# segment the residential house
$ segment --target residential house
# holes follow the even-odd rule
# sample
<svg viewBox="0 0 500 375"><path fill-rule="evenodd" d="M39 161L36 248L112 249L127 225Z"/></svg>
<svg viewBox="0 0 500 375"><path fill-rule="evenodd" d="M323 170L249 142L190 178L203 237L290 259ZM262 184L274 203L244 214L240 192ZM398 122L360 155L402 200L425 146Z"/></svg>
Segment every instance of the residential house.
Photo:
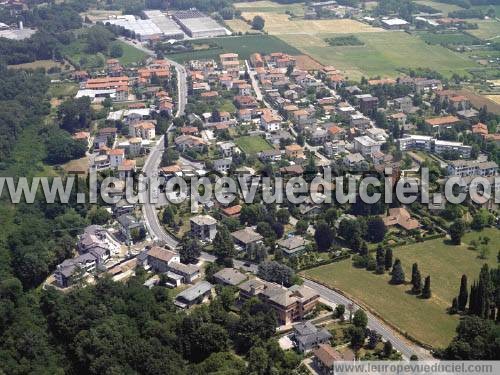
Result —
<svg viewBox="0 0 500 375"><path fill-rule="evenodd" d="M182 135L174 139L174 142L176 146L176 147L179 151L184 152L190 149L192 149L199 152L203 150L203 148L208 144L201 138L189 135Z"/></svg>
<svg viewBox="0 0 500 375"><path fill-rule="evenodd" d="M220 173L225 174L230 170L232 163L232 159L231 157L227 157L225 158L217 159L212 161L212 169Z"/></svg>
<svg viewBox="0 0 500 375"><path fill-rule="evenodd" d="M186 283L192 283L201 277L200 269L197 265L191 264L184 264L176 261L172 261L168 263L168 272L174 273L178 275L182 276L181 282Z"/></svg>
<svg viewBox="0 0 500 375"><path fill-rule="evenodd" d="M281 151L276 149L271 149L273 150L265 150L259 153L259 159L264 162L269 161L273 162L281 160L281 155L282 157Z"/></svg>
<svg viewBox="0 0 500 375"><path fill-rule="evenodd" d="M217 144L219 152L220 152L222 156L227 157L232 157L235 152L237 148L235 143L231 141L224 141L226 142L221 142Z"/></svg>
<svg viewBox="0 0 500 375"><path fill-rule="evenodd" d="M332 337L329 331L324 328L318 329L314 324L309 321L299 323L294 326L293 339L295 342L298 350L302 353L306 353L312 350L317 348L321 344L328 344Z"/></svg>
<svg viewBox="0 0 500 375"><path fill-rule="evenodd" d="M372 154L376 152L380 152L381 143L377 141L374 140L368 136L360 136L362 137L358 137L354 138L354 147L355 151L359 152L365 157L371 156Z"/></svg>
<svg viewBox="0 0 500 375"><path fill-rule="evenodd" d="M147 269L151 269L155 272L160 273L168 272L170 264L175 262L180 263L180 255L176 252L157 246L155 246L145 252L146 256L143 263L143 267Z"/></svg>
<svg viewBox="0 0 500 375"><path fill-rule="evenodd" d="M418 220L412 218L410 214L406 208L401 207L399 208L390 208L387 216L383 216L382 218L386 227L397 226L407 231L408 231L420 228L421 226Z"/></svg>
<svg viewBox="0 0 500 375"><path fill-rule="evenodd" d="M109 160L110 167L114 169L118 168L123 162L125 159L125 151L122 149L111 149L107 151L107 153Z"/></svg>
<svg viewBox="0 0 500 375"><path fill-rule="evenodd" d="M275 132L280 130L281 123L282 119L278 114L271 110L264 110L262 111L261 120L261 126L268 132Z"/></svg>
<svg viewBox="0 0 500 375"><path fill-rule="evenodd" d="M305 158L303 147L297 144L293 144L285 146L285 154L288 158L293 159L301 158Z"/></svg>
<svg viewBox="0 0 500 375"><path fill-rule="evenodd" d="M448 162L447 173L449 175L466 177L464 176L492 176L497 175L498 171L498 166L496 162L492 161L465 160L464 160L456 160Z"/></svg>
<svg viewBox="0 0 500 375"><path fill-rule="evenodd" d="M119 224L119 228L121 233L125 238L130 239L133 230L144 230L144 223L140 221L138 221L134 216L125 214L118 217L117 220Z"/></svg>
<svg viewBox="0 0 500 375"><path fill-rule="evenodd" d="M355 357L354 353L349 350L342 354L336 350L330 345L327 343L322 343L314 350L313 361L314 366L318 371L320 375L334 375L334 366L335 362L340 361L354 361Z"/></svg>
<svg viewBox="0 0 500 375"><path fill-rule="evenodd" d="M176 297L174 303L178 307L185 309L202 302L212 295L212 291L213 285L206 281L201 281L193 286L179 293Z"/></svg>
<svg viewBox="0 0 500 375"><path fill-rule="evenodd" d="M207 215L198 215L190 218L190 225L191 227L190 232L193 237L205 241L211 241L214 239L217 232L216 223L217 225L217 220L212 217L213 216Z"/></svg>
<svg viewBox="0 0 500 375"><path fill-rule="evenodd" d="M396 98L394 101L394 107L404 113L408 113L412 112L414 106L413 105L413 99L408 96L404 96L406 97Z"/></svg>
<svg viewBox="0 0 500 375"><path fill-rule="evenodd" d="M274 283L267 282L259 279L251 279L239 285L240 297L244 299L258 297L264 303L268 304L275 312L279 323L284 325L288 325L295 321L300 320L313 311L319 301L319 295L312 289L302 285L294 285L290 288L286 288Z"/></svg>
<svg viewBox="0 0 500 375"><path fill-rule="evenodd" d="M247 280L248 278L246 275L237 270L233 268L224 268L213 275L214 280L218 283L224 285L236 286Z"/></svg>
<svg viewBox="0 0 500 375"><path fill-rule="evenodd" d="M353 169L357 169L365 165L366 165L366 161L364 157L359 153L353 153L346 155L343 159L343 164L347 167Z"/></svg>
<svg viewBox="0 0 500 375"><path fill-rule="evenodd" d="M234 206L222 208L221 211L222 215L223 215L226 217L230 217L235 218L239 217L241 212L242 206L240 205L234 205Z"/></svg>
<svg viewBox="0 0 500 375"><path fill-rule="evenodd" d="M303 238L302 236L297 235L293 236L287 238L278 240L276 244L277 244L279 249L284 253L282 254L288 257L291 256L296 256L301 254L304 252L309 241Z"/></svg>
<svg viewBox="0 0 500 375"><path fill-rule="evenodd" d="M263 238L260 234L256 232L250 227L245 228L231 233L231 235L236 247L242 251L248 251L251 247L263 242Z"/></svg>
<svg viewBox="0 0 500 375"><path fill-rule="evenodd" d="M368 96L364 96L359 99L359 103L360 109L363 114L368 114L372 113L377 110L379 101L377 97L374 97L370 95Z"/></svg>

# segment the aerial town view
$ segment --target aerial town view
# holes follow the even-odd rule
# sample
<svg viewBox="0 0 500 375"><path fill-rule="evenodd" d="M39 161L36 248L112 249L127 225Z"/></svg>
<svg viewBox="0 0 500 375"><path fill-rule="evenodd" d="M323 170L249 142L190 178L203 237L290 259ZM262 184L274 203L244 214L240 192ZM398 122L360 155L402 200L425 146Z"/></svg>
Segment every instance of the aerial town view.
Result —
<svg viewBox="0 0 500 375"><path fill-rule="evenodd" d="M500 374L500 0L246 0L0 0L0 374L188 375Z"/></svg>

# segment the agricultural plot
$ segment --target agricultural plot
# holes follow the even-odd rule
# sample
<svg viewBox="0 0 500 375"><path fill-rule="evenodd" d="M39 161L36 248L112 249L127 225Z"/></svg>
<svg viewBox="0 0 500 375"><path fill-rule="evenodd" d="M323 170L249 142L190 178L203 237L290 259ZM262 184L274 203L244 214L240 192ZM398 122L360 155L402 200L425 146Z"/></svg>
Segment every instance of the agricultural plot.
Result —
<svg viewBox="0 0 500 375"><path fill-rule="evenodd" d="M253 31L257 33L259 32L257 31L252 29L250 25L244 21L240 19L234 18L236 19L229 20L225 20L225 22L230 29L235 33L240 33L238 32L244 33Z"/></svg>
<svg viewBox="0 0 500 375"><path fill-rule="evenodd" d="M441 3L439 2L427 0L423 0L421 1L417 1L418 4L429 6L441 12L447 17L448 13L454 11L464 9L456 5L452 4Z"/></svg>
<svg viewBox="0 0 500 375"><path fill-rule="evenodd" d="M388 283L389 275L377 275L364 269L356 269L349 260L339 262L305 271L306 276L343 291L384 316L387 321L419 340L435 347L445 347L455 334L455 329L459 317L447 315L446 309L450 306L452 298L458 294L461 274L467 274L470 283L476 278L482 265L486 262L496 268L497 243L500 239L500 231L496 229L488 229L481 232L472 232L465 235L461 246L449 246L440 239L405 246L394 249L394 256L402 261L407 281L410 277L412 263L417 262L423 277L431 275L432 299L422 300L409 293L410 285L395 286ZM472 240L486 236L490 238L489 246L490 252L487 260L479 259L477 251L470 250L467 244Z"/></svg>
<svg viewBox="0 0 500 375"><path fill-rule="evenodd" d="M377 32L375 33L360 33L355 35L365 44L361 46L345 46L335 47L329 46L324 39L337 36L339 34L293 35L279 35L284 41L295 46L304 53L308 54L323 64L332 65L345 72L349 78L358 79L364 75L369 77L380 76L394 77L398 75L398 70L403 67L412 68L427 68L434 69L447 76L456 72L460 74L467 74L467 69L479 66L467 57L451 51L445 47L427 44L419 38L403 32Z"/></svg>
<svg viewBox="0 0 500 375"><path fill-rule="evenodd" d="M478 24L479 28L475 30L468 30L468 33L478 38L485 40L500 40L500 22L496 20L474 20L474 23Z"/></svg>
<svg viewBox="0 0 500 375"><path fill-rule="evenodd" d="M148 56L146 53L128 44L121 41L117 41L113 43L117 43L120 44L123 50L123 55L118 58L121 64L126 66L131 65L137 64L145 60Z"/></svg>
<svg viewBox="0 0 500 375"><path fill-rule="evenodd" d="M285 14L287 12L296 16L304 16L304 3L281 4L270 1L255 1L253 2L242 2L234 4L235 8L243 12L265 12L280 13Z"/></svg>
<svg viewBox="0 0 500 375"><path fill-rule="evenodd" d="M265 19L265 25L264 30L272 35L305 34L314 35L320 33L332 33L347 34L369 32L385 32L380 28L376 28L358 21L347 19L333 19L311 20L289 18L289 15L270 12L243 12L242 17L247 20L252 20L257 14Z"/></svg>
<svg viewBox="0 0 500 375"><path fill-rule="evenodd" d="M216 38L205 40L197 40L196 44L217 44L216 48L202 50L175 54L169 54L168 57L176 61L181 62L193 59L219 59L219 55L223 53L234 52L239 54L240 59L248 59L251 54L257 52L266 54L279 51L293 55L302 54L299 50L280 39L276 37L267 35L247 35L238 37L228 37Z"/></svg>
<svg viewBox="0 0 500 375"><path fill-rule="evenodd" d="M486 97L487 98L492 101L499 105L500 105L500 94L498 95L485 95Z"/></svg>
<svg viewBox="0 0 500 375"><path fill-rule="evenodd" d="M415 35L417 35L426 42L430 44L437 45L468 45L481 44L480 40L474 36L469 34L459 32L451 33L440 33L424 32L420 32Z"/></svg>

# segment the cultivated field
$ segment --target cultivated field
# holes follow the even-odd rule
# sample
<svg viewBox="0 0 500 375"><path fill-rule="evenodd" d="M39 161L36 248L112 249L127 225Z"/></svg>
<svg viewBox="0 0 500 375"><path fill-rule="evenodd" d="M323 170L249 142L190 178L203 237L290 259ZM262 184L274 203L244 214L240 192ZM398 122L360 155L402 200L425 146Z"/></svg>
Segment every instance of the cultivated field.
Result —
<svg viewBox="0 0 500 375"><path fill-rule="evenodd" d="M120 44L123 49L123 55L118 58L121 64L126 65L131 65L139 63L146 59L148 55L142 51L128 44L121 41L114 42Z"/></svg>
<svg viewBox="0 0 500 375"><path fill-rule="evenodd" d="M324 65L315 60L308 55L298 55L293 57L296 59L296 65L297 69L304 70L320 70L322 69Z"/></svg>
<svg viewBox="0 0 500 375"><path fill-rule="evenodd" d="M265 140L259 136L244 136L236 139L235 141L238 147L244 152L248 155L253 154L259 153L259 152L272 149L272 146Z"/></svg>
<svg viewBox="0 0 500 375"><path fill-rule="evenodd" d="M349 78L358 79L363 75L368 77L379 76L394 77L398 75L398 68L416 68L420 67L434 69L448 76L455 72L466 74L468 68L478 67L477 64L463 55L451 51L441 46L427 44L419 38L403 32L377 32L375 33L360 33L355 35L365 44L361 46L340 46L332 47L325 42L325 38L338 36L338 34L296 35L280 35L280 38L326 65L333 65L345 72Z"/></svg>
<svg viewBox="0 0 500 375"><path fill-rule="evenodd" d="M467 45L480 44L480 41L476 37L466 33L457 32L453 33L444 33L440 34L429 32L420 32L415 33L426 42L430 44L455 45Z"/></svg>
<svg viewBox="0 0 500 375"><path fill-rule="evenodd" d="M34 69L43 68L47 70L51 68L57 68L57 67L63 70L65 69L65 65L61 63L53 61L54 60L36 60L36 61L28 63L18 64L12 65L8 65L8 68L15 69Z"/></svg>
<svg viewBox="0 0 500 375"><path fill-rule="evenodd" d="M485 97L499 105L500 105L500 94L496 94L498 95L485 95Z"/></svg>
<svg viewBox="0 0 500 375"><path fill-rule="evenodd" d="M256 1L254 2L242 2L234 4L235 8L243 12L264 12L281 13L285 14L287 12L291 13L296 16L303 16L304 12L304 3L281 4L269 1Z"/></svg>
<svg viewBox="0 0 500 375"><path fill-rule="evenodd" d="M468 33L478 38L488 40L492 39L496 39L500 40L500 22L496 20L473 20L473 22L478 24L479 28L475 30L468 30Z"/></svg>
<svg viewBox="0 0 500 375"><path fill-rule="evenodd" d="M225 20L225 22L233 32L237 33L239 32L243 33L250 32L254 32L259 33L259 31L253 30L252 30L250 25L241 19L235 18L231 20Z"/></svg>
<svg viewBox="0 0 500 375"><path fill-rule="evenodd" d="M242 12L243 19L252 20L257 14L265 19L265 25L264 30L273 35L300 34L305 34L314 35L320 33L352 33L375 32L381 32L386 31L380 28L376 28L366 24L354 20L346 19L330 19L316 20L294 19L285 14L269 12Z"/></svg>
<svg viewBox="0 0 500 375"><path fill-rule="evenodd" d="M223 53L234 52L239 54L240 59L248 59L251 54L257 52L267 54L273 52L282 52L294 55L302 54L299 50L293 47L275 36L263 35L247 35L238 37L225 37L202 40L196 40L197 44L209 43L216 44L219 48L189 52L168 55L168 57L176 61L182 62L194 59L219 59L219 55Z"/></svg>
<svg viewBox="0 0 500 375"><path fill-rule="evenodd" d="M489 246L490 252L488 260L479 259L477 252L468 249L468 245L455 246L447 245L440 239L401 247L394 250L394 257L400 258L408 281L411 276L411 264L417 262L423 277L431 275L432 299L422 300L409 293L410 285L395 286L388 283L390 275L376 275L371 272L353 267L350 259L303 272L307 277L316 280L345 292L380 314L390 323L419 340L435 347L445 347L454 335L458 317L448 315L446 309L450 306L452 298L457 295L462 274L467 274L470 284L476 278L482 265L487 262L492 266L496 266L497 245L500 240L500 231L496 229L489 229L482 232L472 232L463 237L465 243L486 235L491 238Z"/></svg>
<svg viewBox="0 0 500 375"><path fill-rule="evenodd" d="M446 17L448 13L454 11L464 9L454 4L449 4L432 1L426 0L424 1L417 1L418 5L419 4L430 6L435 9L438 10L444 14Z"/></svg>

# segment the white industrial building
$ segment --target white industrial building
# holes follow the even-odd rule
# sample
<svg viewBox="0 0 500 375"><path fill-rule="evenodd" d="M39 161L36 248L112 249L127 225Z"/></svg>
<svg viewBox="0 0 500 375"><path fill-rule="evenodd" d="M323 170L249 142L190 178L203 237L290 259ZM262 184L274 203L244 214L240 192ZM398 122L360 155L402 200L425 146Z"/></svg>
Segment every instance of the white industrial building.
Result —
<svg viewBox="0 0 500 375"><path fill-rule="evenodd" d="M147 10L143 12L146 17L150 20L158 27L161 32L163 37L167 39L183 39L185 35L178 24L164 13L159 10Z"/></svg>
<svg viewBox="0 0 500 375"><path fill-rule="evenodd" d="M150 19L145 20L141 19L137 19L132 16L127 16L127 17L105 20L104 23L119 26L124 28L134 33L136 38L141 41L145 41L153 39L158 39L162 36L162 32L158 26Z"/></svg>
<svg viewBox="0 0 500 375"><path fill-rule="evenodd" d="M202 38L229 35L230 33L227 29L217 23L215 20L196 10L189 10L185 11L178 11L173 14L174 19L181 27L186 34L192 38Z"/></svg>

